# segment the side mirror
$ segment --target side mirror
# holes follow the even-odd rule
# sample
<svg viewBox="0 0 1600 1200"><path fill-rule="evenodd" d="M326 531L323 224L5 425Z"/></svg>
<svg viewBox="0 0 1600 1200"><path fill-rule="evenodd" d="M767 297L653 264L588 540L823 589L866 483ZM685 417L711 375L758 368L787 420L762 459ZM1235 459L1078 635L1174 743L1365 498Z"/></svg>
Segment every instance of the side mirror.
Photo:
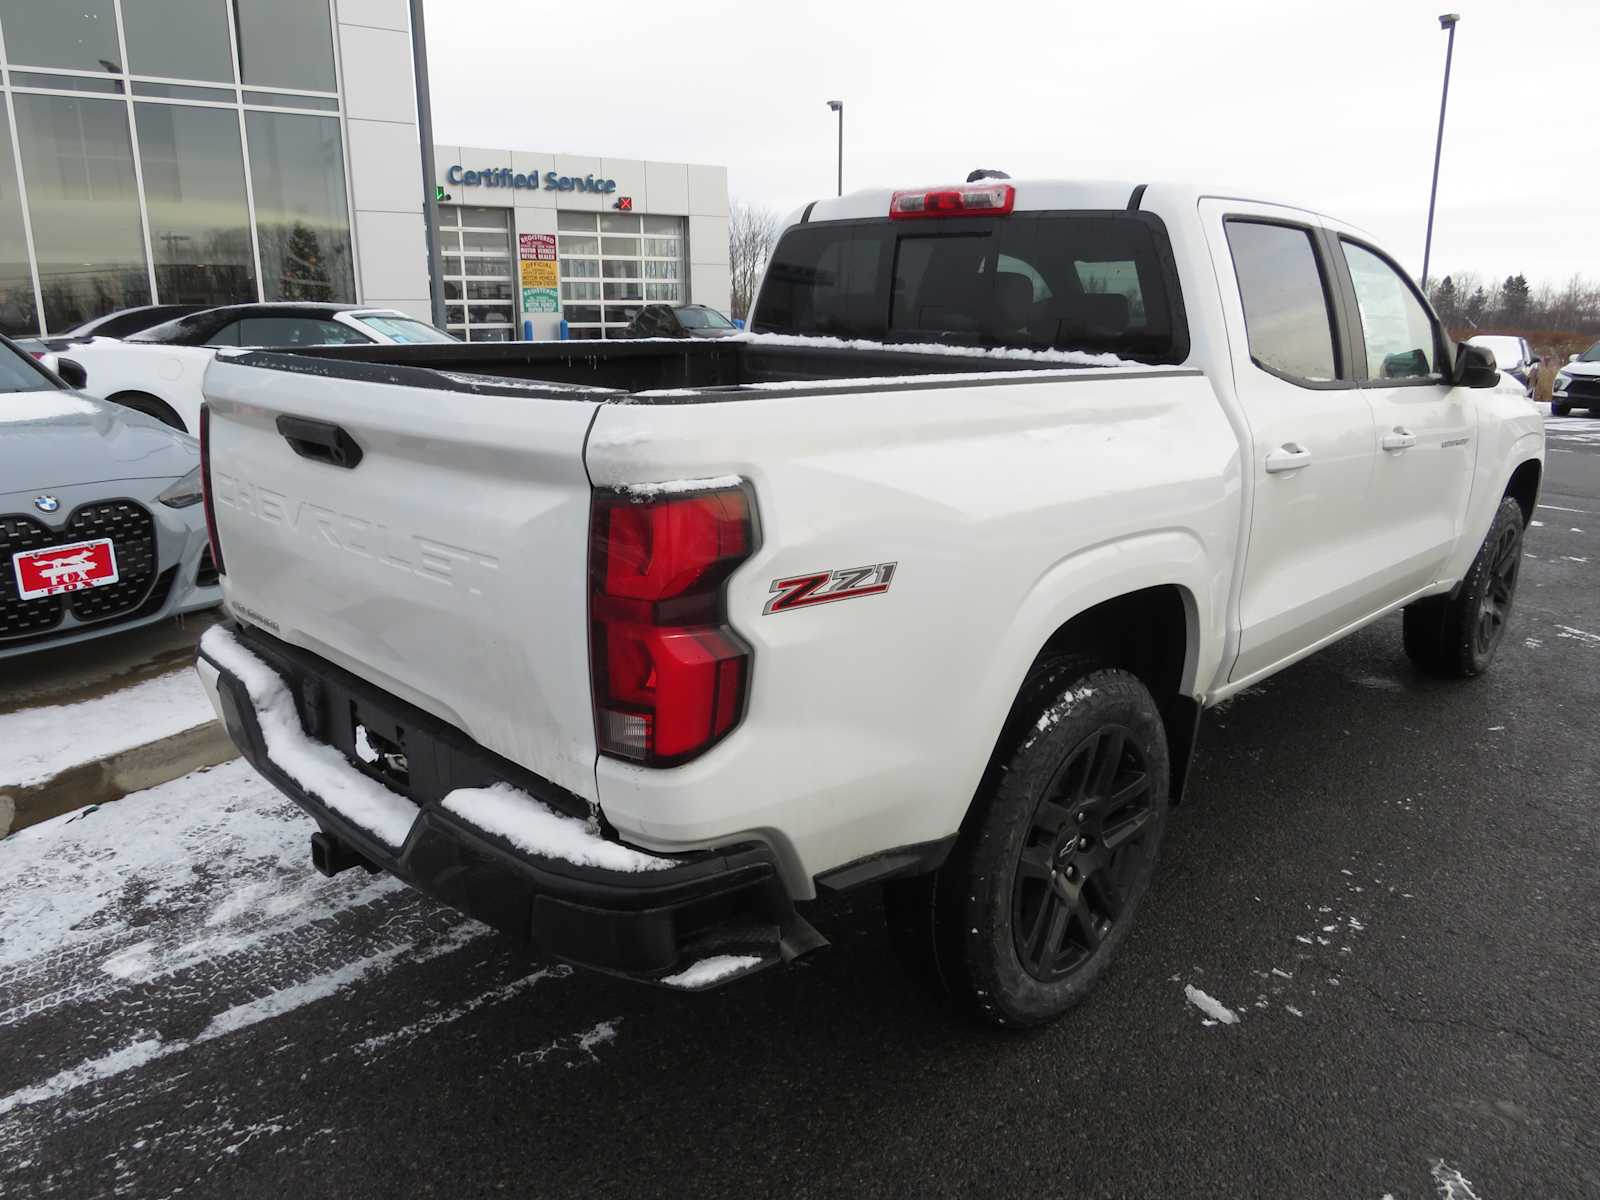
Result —
<svg viewBox="0 0 1600 1200"><path fill-rule="evenodd" d="M88 376L85 367L77 361L70 358L62 357L57 360L55 369L60 378L73 388L81 391L87 387Z"/></svg>
<svg viewBox="0 0 1600 1200"><path fill-rule="evenodd" d="M1458 342L1452 382L1457 386L1476 388L1492 388L1499 384L1500 373L1492 352L1482 347Z"/></svg>
<svg viewBox="0 0 1600 1200"><path fill-rule="evenodd" d="M1579 357L1578 353L1574 353L1569 355L1568 360L1569 363L1578 361Z"/></svg>

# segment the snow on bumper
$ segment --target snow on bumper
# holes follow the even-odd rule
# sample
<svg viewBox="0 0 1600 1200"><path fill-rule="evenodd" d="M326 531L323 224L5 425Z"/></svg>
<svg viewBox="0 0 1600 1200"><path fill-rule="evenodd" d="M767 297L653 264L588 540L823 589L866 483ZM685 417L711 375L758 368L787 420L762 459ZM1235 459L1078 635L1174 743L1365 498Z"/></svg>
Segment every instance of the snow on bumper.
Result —
<svg viewBox="0 0 1600 1200"><path fill-rule="evenodd" d="M313 816L323 831L374 865L510 934L531 939L557 957L601 969L694 990L715 982L703 970L689 980L675 979L716 953L741 956L731 979L822 943L796 914L765 846L753 843L677 856L657 856L609 839L591 814L588 820L561 812L532 793L542 791L557 802L564 793L534 776L506 780L511 767L448 727L308 654L254 631L217 626L202 638L197 671L233 740L256 769ZM355 744L345 745L328 713L351 712L358 705L363 712L400 713L413 762L452 763L450 772L412 771L402 789L357 767Z"/></svg>

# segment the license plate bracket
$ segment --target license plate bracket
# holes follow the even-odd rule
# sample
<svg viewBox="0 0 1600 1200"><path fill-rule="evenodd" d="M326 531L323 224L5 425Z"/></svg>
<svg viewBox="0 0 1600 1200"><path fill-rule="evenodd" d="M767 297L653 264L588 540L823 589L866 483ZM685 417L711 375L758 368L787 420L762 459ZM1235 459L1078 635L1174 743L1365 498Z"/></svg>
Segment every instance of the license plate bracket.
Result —
<svg viewBox="0 0 1600 1200"><path fill-rule="evenodd" d="M12 555L11 564L20 599L25 601L115 584L121 580L112 538L100 538L18 552Z"/></svg>

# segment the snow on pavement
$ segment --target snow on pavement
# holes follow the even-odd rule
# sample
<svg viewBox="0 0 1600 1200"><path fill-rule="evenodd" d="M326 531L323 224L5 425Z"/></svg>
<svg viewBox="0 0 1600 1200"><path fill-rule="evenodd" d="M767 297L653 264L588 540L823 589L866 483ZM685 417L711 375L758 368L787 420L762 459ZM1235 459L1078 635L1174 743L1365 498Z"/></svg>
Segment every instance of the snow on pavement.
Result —
<svg viewBox="0 0 1600 1200"><path fill-rule="evenodd" d="M1192 984L1186 984L1184 988L1186 999L1209 1018L1213 1022L1229 1025L1239 1023L1239 1015L1220 1001Z"/></svg>
<svg viewBox="0 0 1600 1200"><path fill-rule="evenodd" d="M329 1043L354 1066L426 1037L443 1037L495 1006L515 1001L535 1013L542 993L572 975L564 965L534 965L496 945L488 928L389 879L353 870L330 880L314 872L308 854L311 820L240 759L107 804L59 817L0 840L0 1069L0 1161L27 1158L26 1148L209 1077L212 1120L152 1132L187 1153L212 1157L253 1138L282 1136L297 1125L277 1114L256 1111L252 1089L195 1069L194 1055L213 1054L243 1035L348 993L385 994L383 979L453 954L437 1000L343 1005L327 1009ZM586 1061L616 1036L617 1018L572 1040L571 1049ZM538 1042L536 1029L508 1054Z"/></svg>
<svg viewBox="0 0 1600 1200"><path fill-rule="evenodd" d="M72 704L33 707L0 714L0 786L27 787L49 779L64 770L212 722L215 714L192 668L185 667L96 698Z"/></svg>

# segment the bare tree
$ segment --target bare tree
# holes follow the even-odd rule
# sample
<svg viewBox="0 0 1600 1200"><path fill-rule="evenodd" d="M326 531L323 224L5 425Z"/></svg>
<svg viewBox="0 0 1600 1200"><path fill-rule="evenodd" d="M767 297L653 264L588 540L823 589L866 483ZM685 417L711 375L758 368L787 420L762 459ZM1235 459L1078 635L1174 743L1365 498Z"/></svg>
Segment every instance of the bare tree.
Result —
<svg viewBox="0 0 1600 1200"><path fill-rule="evenodd" d="M758 281L775 244L778 232L778 218L771 210L740 200L733 203L730 209L729 232L729 246L732 281L732 318L743 319L747 317Z"/></svg>

